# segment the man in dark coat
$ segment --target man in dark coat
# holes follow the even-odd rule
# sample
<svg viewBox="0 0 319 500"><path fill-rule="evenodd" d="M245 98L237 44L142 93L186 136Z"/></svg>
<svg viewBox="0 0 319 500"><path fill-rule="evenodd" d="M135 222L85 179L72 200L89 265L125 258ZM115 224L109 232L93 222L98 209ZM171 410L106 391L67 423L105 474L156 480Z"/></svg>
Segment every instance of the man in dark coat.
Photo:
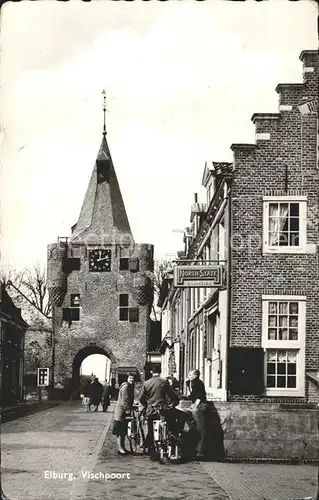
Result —
<svg viewBox="0 0 319 500"><path fill-rule="evenodd" d="M190 392L188 399L192 401L193 404L191 409L192 411L193 417L196 423L196 427L200 434L200 438L199 442L197 446L197 457L203 460L205 451L206 431L206 427L207 427L205 419L207 411L206 397L206 393L204 383L199 379L200 373L198 369L190 371L186 384Z"/></svg>
<svg viewBox="0 0 319 500"><path fill-rule="evenodd" d="M99 382L97 377L95 377L93 381L89 386L89 396L90 400L88 408L89 412L90 410L91 405L94 405L95 407L94 411L96 412L98 409L99 404L100 404L103 391L103 387L101 383Z"/></svg>
<svg viewBox="0 0 319 500"><path fill-rule="evenodd" d="M165 406L168 400L174 404L177 405L179 401L178 397L171 387L167 380L160 376L161 370L159 366L155 366L153 370L152 378L144 382L139 400L142 406L146 409L146 413L148 425L148 433L147 440L148 452L151 457L154 455L154 444L153 421L157 414L157 410L156 408Z"/></svg>
<svg viewBox="0 0 319 500"><path fill-rule="evenodd" d="M103 387L102 400L103 412L106 412L110 403L110 385L109 385L107 380L104 381Z"/></svg>

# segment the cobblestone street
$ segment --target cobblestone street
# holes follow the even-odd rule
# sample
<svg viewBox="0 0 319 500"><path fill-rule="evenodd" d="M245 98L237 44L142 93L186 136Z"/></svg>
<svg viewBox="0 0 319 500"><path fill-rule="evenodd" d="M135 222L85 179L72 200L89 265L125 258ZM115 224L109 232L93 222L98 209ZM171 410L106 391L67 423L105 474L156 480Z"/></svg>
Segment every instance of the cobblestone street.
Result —
<svg viewBox="0 0 319 500"><path fill-rule="evenodd" d="M4 491L10 500L39 500L50 499L63 500L136 499L149 500L179 499L188 500L199 499L224 500L295 500L313 496L316 489L316 479L317 467L308 465L300 466L260 464L250 464L206 463L193 462L179 465L167 464L162 465L149 461L148 457L142 455L121 457L117 455L115 439L111 432L112 410L107 412L87 413L79 403L67 403L2 425L2 476ZM45 471L65 474L64 478L45 478ZM116 474L121 477L105 480L104 474Z"/></svg>

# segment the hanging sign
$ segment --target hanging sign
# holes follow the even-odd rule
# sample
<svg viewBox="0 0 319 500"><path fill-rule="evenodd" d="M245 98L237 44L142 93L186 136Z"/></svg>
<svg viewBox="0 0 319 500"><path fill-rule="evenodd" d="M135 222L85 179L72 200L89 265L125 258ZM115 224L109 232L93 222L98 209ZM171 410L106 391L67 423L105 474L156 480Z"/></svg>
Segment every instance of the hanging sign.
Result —
<svg viewBox="0 0 319 500"><path fill-rule="evenodd" d="M222 286L223 266L219 265L201 265L197 266L193 265L185 266L178 266L178 265L174 267L174 286L182 288L191 288L220 287Z"/></svg>

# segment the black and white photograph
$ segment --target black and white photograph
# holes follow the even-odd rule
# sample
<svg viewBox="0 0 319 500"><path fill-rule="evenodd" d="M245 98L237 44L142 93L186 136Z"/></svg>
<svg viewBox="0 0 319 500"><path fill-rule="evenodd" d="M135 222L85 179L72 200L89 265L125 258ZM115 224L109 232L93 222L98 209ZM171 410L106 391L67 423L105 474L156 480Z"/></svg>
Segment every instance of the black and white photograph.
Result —
<svg viewBox="0 0 319 500"><path fill-rule="evenodd" d="M250 0L86 1L25 0L2 2L0 17L1 118L0 209L0 324L1 500L319 500L319 218L318 3L312 0Z"/></svg>

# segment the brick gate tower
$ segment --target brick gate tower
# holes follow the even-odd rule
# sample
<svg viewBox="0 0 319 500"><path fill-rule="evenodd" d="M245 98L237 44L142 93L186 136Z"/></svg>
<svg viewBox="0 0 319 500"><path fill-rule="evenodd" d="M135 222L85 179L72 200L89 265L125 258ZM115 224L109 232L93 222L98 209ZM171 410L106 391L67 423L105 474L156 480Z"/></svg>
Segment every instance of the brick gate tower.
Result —
<svg viewBox="0 0 319 500"><path fill-rule="evenodd" d="M104 118L103 137L77 223L72 227L70 237L58 239L56 243L48 245L48 286L53 306L53 321L56 339L55 356L55 382L66 380L72 381L72 389L75 393L78 388L80 364L90 354L105 354L111 360L111 380L113 384L121 383L128 371L136 370L137 376L143 378L147 343L150 326L150 314L153 298L152 274L153 270L153 244L135 244L132 234L107 141Z"/></svg>

